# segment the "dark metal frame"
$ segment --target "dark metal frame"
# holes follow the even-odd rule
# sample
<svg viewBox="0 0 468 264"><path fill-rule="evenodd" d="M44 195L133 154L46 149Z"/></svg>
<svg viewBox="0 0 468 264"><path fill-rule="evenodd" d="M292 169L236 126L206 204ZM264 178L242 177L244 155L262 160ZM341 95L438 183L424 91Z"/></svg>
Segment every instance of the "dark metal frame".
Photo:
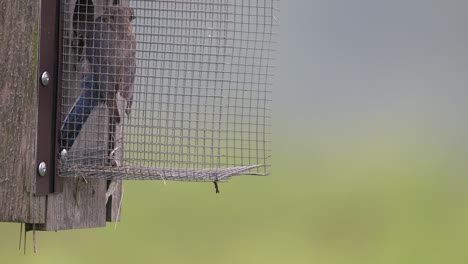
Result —
<svg viewBox="0 0 468 264"><path fill-rule="evenodd" d="M37 91L38 97L37 143L36 162L36 169L41 162L45 162L47 167L45 175L41 176L37 172L35 195L46 195L50 193L61 191L61 185L57 171L59 128L60 119L58 116L57 106L60 105L61 69L61 51L62 41L60 36L63 25L60 9L60 0L41 0L41 8L39 40L38 83ZM48 85L44 85L41 80L41 76L46 70L49 74L50 78Z"/></svg>

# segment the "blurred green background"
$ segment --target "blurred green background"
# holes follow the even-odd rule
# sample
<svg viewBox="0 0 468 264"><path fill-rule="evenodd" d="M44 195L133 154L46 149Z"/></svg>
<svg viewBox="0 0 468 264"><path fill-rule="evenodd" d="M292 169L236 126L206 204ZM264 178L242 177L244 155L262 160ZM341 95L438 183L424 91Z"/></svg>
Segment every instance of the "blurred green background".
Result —
<svg viewBox="0 0 468 264"><path fill-rule="evenodd" d="M38 233L38 253L34 256L29 233L27 256L18 251L19 224L0 224L0 263L202 263L206 264L253 263L468 263L468 166L468 121L468 74L468 36L466 32L468 1L398 0L391 1L369 0L280 1L280 39L274 91L274 114L272 175L268 177L239 177L221 185L221 194L215 196L212 184L161 182L126 182L121 224L101 229Z"/></svg>

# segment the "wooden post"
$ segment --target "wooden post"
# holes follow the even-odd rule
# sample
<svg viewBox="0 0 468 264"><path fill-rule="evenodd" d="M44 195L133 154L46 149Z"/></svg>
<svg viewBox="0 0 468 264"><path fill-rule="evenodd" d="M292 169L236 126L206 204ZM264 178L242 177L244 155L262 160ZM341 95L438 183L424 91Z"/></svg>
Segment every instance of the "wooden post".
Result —
<svg viewBox="0 0 468 264"><path fill-rule="evenodd" d="M35 188L36 168L35 168L37 128L37 84L38 78L37 71L39 20L40 1L18 0L0 1L0 15L1 19L0 28L0 158L0 221L9 222L45 223L45 214L46 198L34 196Z"/></svg>
<svg viewBox="0 0 468 264"><path fill-rule="evenodd" d="M19 0L0 0L0 15L2 23L0 23L0 71L0 222L18 222L36 224L36 230L59 230L83 228L104 227L107 219L115 221L119 219L117 208L120 193L120 189L116 191L111 205L106 209L105 195L106 191L106 180L91 180L85 181L81 178L69 178L63 179L63 192L40 196L35 196L35 181L37 173L36 163L38 100L37 86L38 82L38 54L40 31L40 20L39 16L41 1ZM106 116L105 107L101 107L95 111L89 120L96 119ZM64 8L71 8L65 13L72 14L74 6L68 3ZM109 2L105 0L94 0L96 5ZM93 136L106 138L106 131ZM84 129L80 136L87 134ZM76 144L80 143L78 138Z"/></svg>

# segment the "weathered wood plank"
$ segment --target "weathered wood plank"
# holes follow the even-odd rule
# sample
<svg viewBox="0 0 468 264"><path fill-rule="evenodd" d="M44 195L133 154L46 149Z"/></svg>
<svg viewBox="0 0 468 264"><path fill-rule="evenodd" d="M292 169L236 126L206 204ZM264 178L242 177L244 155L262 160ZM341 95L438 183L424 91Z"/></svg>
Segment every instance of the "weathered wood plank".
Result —
<svg viewBox="0 0 468 264"><path fill-rule="evenodd" d="M37 197L33 196L35 189L36 168L35 167L37 123L37 70L39 19L40 1L16 0L1 0L0 6L0 100L0 222L14 222L45 223L45 197Z"/></svg>
<svg viewBox="0 0 468 264"><path fill-rule="evenodd" d="M63 193L49 195L47 205L47 214L46 223L37 227L38 230L60 230L86 228L104 227L106 223L106 211L104 199L106 186L104 180L87 180L87 182L81 178L73 178L69 179L64 179Z"/></svg>

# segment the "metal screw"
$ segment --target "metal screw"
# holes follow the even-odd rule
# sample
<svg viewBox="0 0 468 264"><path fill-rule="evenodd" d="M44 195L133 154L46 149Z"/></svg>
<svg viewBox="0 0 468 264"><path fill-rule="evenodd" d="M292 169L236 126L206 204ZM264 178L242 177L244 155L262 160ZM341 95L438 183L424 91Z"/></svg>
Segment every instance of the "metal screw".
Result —
<svg viewBox="0 0 468 264"><path fill-rule="evenodd" d="M46 164L45 162L41 162L38 167L38 170L39 176L45 176L46 170Z"/></svg>
<svg viewBox="0 0 468 264"><path fill-rule="evenodd" d="M50 76L48 72L46 71L42 73L41 78L41 83L45 86L47 86L50 80Z"/></svg>
<svg viewBox="0 0 468 264"><path fill-rule="evenodd" d="M61 156L64 157L66 156L68 152L66 151L68 150L64 149L61 151Z"/></svg>

